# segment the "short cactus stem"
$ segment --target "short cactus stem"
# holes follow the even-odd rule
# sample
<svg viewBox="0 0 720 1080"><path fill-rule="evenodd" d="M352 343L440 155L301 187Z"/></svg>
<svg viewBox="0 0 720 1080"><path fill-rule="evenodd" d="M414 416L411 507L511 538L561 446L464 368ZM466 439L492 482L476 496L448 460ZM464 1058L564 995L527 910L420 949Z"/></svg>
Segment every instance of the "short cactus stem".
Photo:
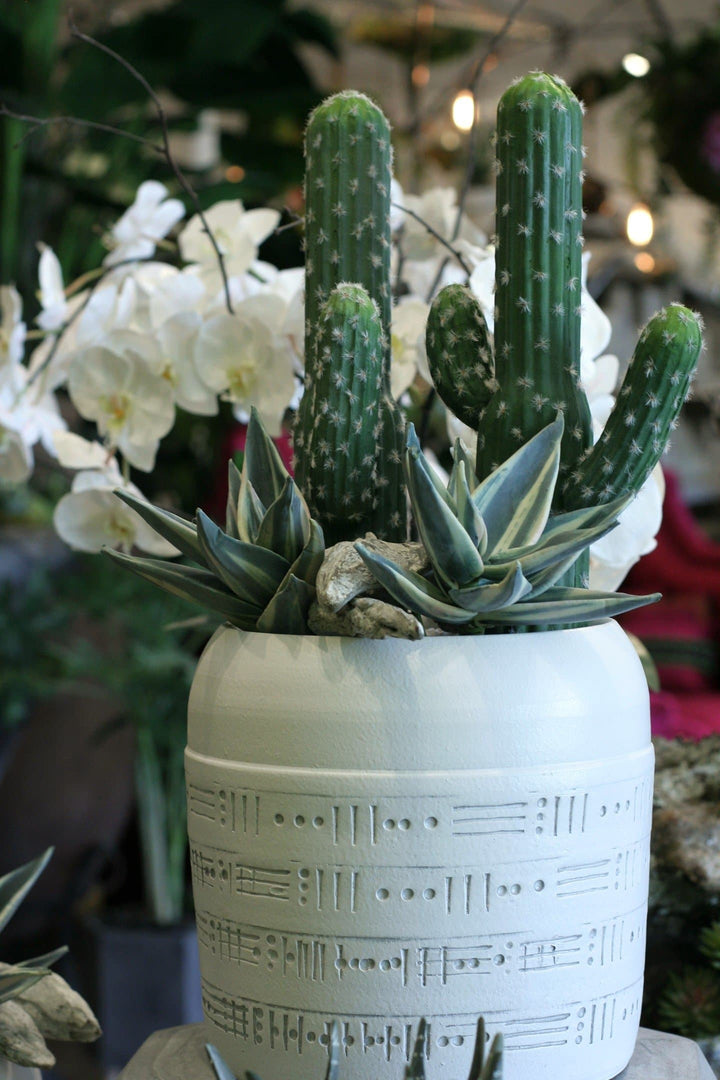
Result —
<svg viewBox="0 0 720 1080"><path fill-rule="evenodd" d="M328 361L321 311L338 284L353 282L363 287L378 313L378 398L372 416L368 412L361 444L364 458L372 452L372 464L367 466L376 478L374 496L363 503L367 513L357 518L358 504L352 492L354 536L370 529L388 540L403 540L406 535L405 500L402 473L403 426L401 413L390 396L390 324L391 306L390 265L391 243L390 220L392 151L388 124L381 110L365 95L345 91L325 101L311 114L306 133L306 202L305 225L306 265L306 385L316 391L305 394L297 413L295 446L297 483L310 499L317 499L318 480L308 454L317 422L325 429L332 460L338 460L337 442L323 419L329 407L318 387L317 371L325 372ZM331 501L336 496L342 500L350 493L333 484L320 512L320 522L334 534L350 503ZM334 349L329 358L338 379L346 380L349 372L339 350ZM346 393L364 397L365 387L345 384ZM356 371L365 372L364 358ZM323 374L322 386L329 383Z"/></svg>
<svg viewBox="0 0 720 1080"><path fill-rule="evenodd" d="M496 141L497 203L496 209L495 372L500 388L483 411L479 429L477 473L482 478L561 411L566 419L561 471L568 472L591 442L591 423L588 402L579 387L582 215L582 113L580 104L566 84L555 77L537 71L516 82L506 92L499 103ZM563 508L562 494L558 492L558 508Z"/></svg>
<svg viewBox="0 0 720 1080"><path fill-rule="evenodd" d="M599 440L580 462L565 483L564 497L567 503L578 506L593 502L604 501L639 491L659 461L688 392L702 346L702 326L700 317L680 304L672 304L651 318L642 333L627 371L614 408Z"/></svg>
<svg viewBox="0 0 720 1080"><path fill-rule="evenodd" d="M330 543L356 538L361 522L376 531L382 522L377 521L382 492L377 464L377 448L382 436L387 414L391 412L385 399L382 358L384 338L378 307L361 285L345 283L337 286L321 309L312 378L306 388L307 403L314 422L309 431L298 432L296 444L304 459L304 492L312 513L323 523Z"/></svg>
<svg viewBox="0 0 720 1080"><path fill-rule="evenodd" d="M427 352L434 384L443 401L462 422L473 428L477 427L481 410L497 387L494 376L494 364L487 325L477 298L466 286L456 284L445 287L431 304L426 331Z"/></svg>

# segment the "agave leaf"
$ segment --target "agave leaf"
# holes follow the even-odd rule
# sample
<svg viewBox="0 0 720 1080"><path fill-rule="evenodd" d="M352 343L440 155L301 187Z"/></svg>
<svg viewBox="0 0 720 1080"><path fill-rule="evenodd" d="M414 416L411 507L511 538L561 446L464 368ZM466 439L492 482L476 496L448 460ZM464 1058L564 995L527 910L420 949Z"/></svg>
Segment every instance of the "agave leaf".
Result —
<svg viewBox="0 0 720 1080"><path fill-rule="evenodd" d="M536 574L546 568L566 561L570 556L574 556L571 566L581 551L616 528L617 522L612 520L610 523L604 522L580 532L568 533L556 538L555 542L548 545L541 544L519 549L506 553L506 560L496 563L490 562L486 564L485 575L494 579L503 574L516 562L520 563L527 578L534 584Z"/></svg>
<svg viewBox="0 0 720 1080"><path fill-rule="evenodd" d="M176 547L182 554L201 565L206 565L198 539L195 525L165 509L153 505L125 490L115 489L114 494L124 502L161 536Z"/></svg>
<svg viewBox="0 0 720 1080"><path fill-rule="evenodd" d="M413 1048L411 1059L405 1071L404 1080L425 1080L425 1046L427 1035L427 1024L425 1018L421 1018L418 1025L417 1033Z"/></svg>
<svg viewBox="0 0 720 1080"><path fill-rule="evenodd" d="M197 568L177 565L160 560L131 557L110 549L103 549L105 554L142 578L178 597L188 600L216 612L242 629L253 629L261 608L244 602L225 589L212 572Z"/></svg>
<svg viewBox="0 0 720 1080"><path fill-rule="evenodd" d="M286 577L258 619L256 628L259 632L293 634L304 634L307 629L307 614L311 603L315 596L315 590L313 586L289 573Z"/></svg>
<svg viewBox="0 0 720 1080"><path fill-rule="evenodd" d="M291 563L299 556L310 538L310 514L304 499L299 492L292 478L288 477L278 497L268 508L256 536L256 544L280 555Z"/></svg>
<svg viewBox="0 0 720 1080"><path fill-rule="evenodd" d="M310 536L303 550L290 567L290 571L294 576L314 585L319 570L324 559L325 549L324 537L322 529L318 522L310 518Z"/></svg>
<svg viewBox="0 0 720 1080"><path fill-rule="evenodd" d="M547 590L539 601L522 601L512 609L489 613L485 621L505 625L531 625L597 622L654 602L660 598L660 594L637 596L627 594L598 592L580 588L568 588L556 587Z"/></svg>
<svg viewBox="0 0 720 1080"><path fill-rule="evenodd" d="M332 1024L330 1036L330 1052L328 1065L325 1076L325 1080L338 1080L339 1076L340 1054L341 1049L340 1042L340 1025L335 1019Z"/></svg>
<svg viewBox="0 0 720 1080"><path fill-rule="evenodd" d="M579 530L595 526L604 522L615 521L626 507L633 501L635 495L627 494L606 503L585 507L575 510L551 515L539 541L543 546L566 534L576 534ZM506 558L514 557L512 552L506 552Z"/></svg>
<svg viewBox="0 0 720 1080"><path fill-rule="evenodd" d="M437 473L431 466L424 455L413 424L408 422L406 433L406 459L410 458L417 463L417 467L422 469L440 497L450 509L455 510L455 505L448 489Z"/></svg>
<svg viewBox="0 0 720 1080"><path fill-rule="evenodd" d="M489 475L473 493L473 500L486 525L488 533L488 555L514 547L532 544L540 538L548 520L560 461L560 448L564 425L561 413L556 420L543 429Z"/></svg>
<svg viewBox="0 0 720 1080"><path fill-rule="evenodd" d="M470 473L467 463L456 458L451 479L453 490L453 497L458 518L478 550L482 558L487 548L488 537L485 522L477 510L472 500L469 479Z"/></svg>
<svg viewBox="0 0 720 1080"><path fill-rule="evenodd" d="M235 518L236 524L235 537L247 543L256 543L256 538L266 511L265 507L258 496L244 469L242 474L241 483L235 510Z"/></svg>
<svg viewBox="0 0 720 1080"><path fill-rule="evenodd" d="M369 569L384 588L401 606L417 614L426 616L442 623L461 625L469 623L476 618L476 614L447 603L447 599L437 587L415 572L403 569L358 541L354 546Z"/></svg>
<svg viewBox="0 0 720 1080"><path fill-rule="evenodd" d="M262 504L266 507L273 503L280 493L289 475L283 463L275 444L266 431L254 406L248 424L243 466L243 473L252 485Z"/></svg>
<svg viewBox="0 0 720 1080"><path fill-rule="evenodd" d="M0 1005L4 1002L15 998L50 973L48 968L33 969L18 965L4 969L0 974Z"/></svg>
<svg viewBox="0 0 720 1080"><path fill-rule="evenodd" d="M36 858L0 878L0 931L5 927L46 866L53 854L54 848L50 847Z"/></svg>
<svg viewBox="0 0 720 1080"><path fill-rule="evenodd" d="M421 451L409 451L406 455L406 476L409 493L419 533L438 579L451 587L458 587L479 578L483 571L483 561L471 537L457 517L455 511L440 494L436 484L428 475L428 467Z"/></svg>
<svg viewBox="0 0 720 1080"><path fill-rule="evenodd" d="M289 562L270 550L227 536L203 511L198 510L198 534L206 560L214 572L229 589L244 602L263 609L272 597L289 569Z"/></svg>
<svg viewBox="0 0 720 1080"><path fill-rule="evenodd" d="M473 1056L470 1069L468 1076L468 1080L484 1080L484 1073L483 1064L485 1060L485 1025L484 1018L480 1017L477 1022Z"/></svg>
<svg viewBox="0 0 720 1080"><path fill-rule="evenodd" d="M486 581L461 589L451 589L447 595L462 608L477 613L483 613L505 608L517 603L532 591L532 585L524 577L521 565L517 563L507 574L501 582L491 584Z"/></svg>
<svg viewBox="0 0 720 1080"><path fill-rule="evenodd" d="M233 460L228 459L228 494L226 506L226 523L225 530L227 534L237 539L240 538L238 531L239 503L242 477Z"/></svg>
<svg viewBox="0 0 720 1080"><path fill-rule="evenodd" d="M488 1056L482 1072L480 1076L480 1080L502 1080L502 1070L504 1042L502 1033L497 1033L493 1038ZM468 1080L472 1080L471 1076Z"/></svg>
<svg viewBox="0 0 720 1080"><path fill-rule="evenodd" d="M216 1047L210 1043L206 1043L206 1051L213 1067L217 1080L235 1080L234 1075L224 1061ZM246 1073L246 1077L250 1077L255 1074Z"/></svg>
<svg viewBox="0 0 720 1080"><path fill-rule="evenodd" d="M49 968L60 959L69 951L67 946L62 946L50 952L37 957L20 962L14 966L21 968Z"/></svg>

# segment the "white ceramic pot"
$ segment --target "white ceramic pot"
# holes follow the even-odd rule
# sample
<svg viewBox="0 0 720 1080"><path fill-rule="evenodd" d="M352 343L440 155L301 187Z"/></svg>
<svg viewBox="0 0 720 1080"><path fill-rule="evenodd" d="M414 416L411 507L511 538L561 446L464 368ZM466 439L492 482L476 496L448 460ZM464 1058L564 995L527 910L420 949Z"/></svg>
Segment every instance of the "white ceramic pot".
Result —
<svg viewBox="0 0 720 1080"><path fill-rule="evenodd" d="M634 650L618 625L609 622L589 628L530 634L381 641L249 634L228 628L217 631L200 660L190 697L187 763L189 831L208 1036L238 1075L252 1069L264 1080L322 1080L331 1021L339 1020L343 1043L342 1080L400 1080L420 1017L428 1019L427 1080L466 1080L478 1014L505 1037L507 1080L610 1080L627 1065L635 1043L642 992L653 769L646 682Z"/></svg>

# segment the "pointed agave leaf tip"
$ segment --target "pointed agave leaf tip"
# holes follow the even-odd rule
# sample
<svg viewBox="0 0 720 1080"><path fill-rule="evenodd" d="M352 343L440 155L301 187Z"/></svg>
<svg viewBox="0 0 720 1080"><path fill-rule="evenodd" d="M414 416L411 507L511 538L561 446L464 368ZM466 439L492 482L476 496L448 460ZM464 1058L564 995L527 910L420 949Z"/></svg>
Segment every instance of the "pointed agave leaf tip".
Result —
<svg viewBox="0 0 720 1080"><path fill-rule="evenodd" d="M54 852L54 848L50 847L39 856L20 867L0 878L0 930L4 929L26 896L46 867Z"/></svg>
<svg viewBox="0 0 720 1080"><path fill-rule="evenodd" d="M234 1075L224 1061L216 1047L210 1043L206 1043L206 1050L214 1071L217 1080L235 1080ZM254 1074L247 1073L246 1076L249 1077Z"/></svg>

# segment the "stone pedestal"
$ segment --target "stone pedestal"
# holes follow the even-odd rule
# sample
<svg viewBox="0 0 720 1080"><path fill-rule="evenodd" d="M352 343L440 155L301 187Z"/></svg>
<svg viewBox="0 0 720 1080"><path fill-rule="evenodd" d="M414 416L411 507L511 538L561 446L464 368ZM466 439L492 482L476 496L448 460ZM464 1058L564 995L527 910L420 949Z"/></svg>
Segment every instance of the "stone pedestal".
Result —
<svg viewBox="0 0 720 1080"><path fill-rule="evenodd" d="M217 1080L205 1050L208 1033L201 1024L197 1024L160 1031L151 1036L120 1074L119 1080ZM714 1080L713 1073L697 1045L685 1038L641 1028L634 1056L629 1066L615 1080ZM565 1076L562 1080L576 1080L570 1076Z"/></svg>

